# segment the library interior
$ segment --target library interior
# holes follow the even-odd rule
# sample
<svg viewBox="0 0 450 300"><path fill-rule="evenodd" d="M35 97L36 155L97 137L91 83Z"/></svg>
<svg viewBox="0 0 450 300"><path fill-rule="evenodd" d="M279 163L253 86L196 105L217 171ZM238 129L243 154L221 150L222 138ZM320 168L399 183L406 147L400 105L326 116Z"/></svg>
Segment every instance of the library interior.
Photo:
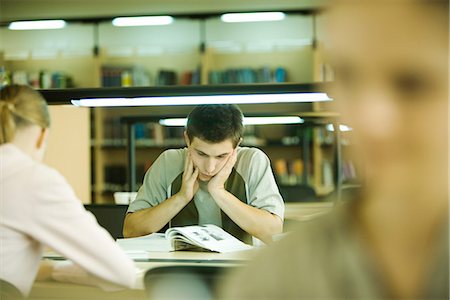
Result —
<svg viewBox="0 0 450 300"><path fill-rule="evenodd" d="M138 214L129 208L148 192L145 177L159 157L169 149L182 149L188 146L186 132L188 114L199 104L235 104L242 110L244 129L239 147L260 149L267 157L274 181L283 201L283 230L272 237L274 245L304 224L327 215L359 197L365 183L364 156L354 155L357 144L357 131L343 118L338 101L342 91L334 87L337 75L326 54L334 46L328 32L328 12L331 0L184 1L180 0L81 1L73 0L0 0L0 86L25 85L39 91L47 102L51 121L46 152L42 163L60 173L71 187L85 210L89 211L136 267L136 283L126 285L97 273L76 260L74 269L64 265L72 258L43 242L42 261L51 265L52 273L44 280L36 280L27 292L8 290L7 273L1 272L0 292L7 297L38 299L216 299L218 294L225 299L251 299L251 294L230 293L223 290L233 288L230 274L247 265L261 248L272 247L253 237L252 251L229 251L223 243L224 251L174 251L176 242L166 239L163 232L147 234L142 237L124 237L125 216ZM388 296L412 296L397 286L387 284ZM356 294L338 294L336 298L375 296L366 290L358 295L359 288L354 288ZM266 295L267 299L282 299L284 293ZM19 27L54 25L52 29ZM334 299L324 292L313 297ZM192 243L195 238L186 234L183 238ZM356 15L360 12L354 7L347 9ZM410 79L405 85L421 84ZM398 1L408 5L415 0ZM342 8L351 0L342 0ZM270 217L280 217L270 210ZM106 285L108 280L117 285ZM337 247L334 255L343 249ZM387 281L396 275L389 274Z"/></svg>

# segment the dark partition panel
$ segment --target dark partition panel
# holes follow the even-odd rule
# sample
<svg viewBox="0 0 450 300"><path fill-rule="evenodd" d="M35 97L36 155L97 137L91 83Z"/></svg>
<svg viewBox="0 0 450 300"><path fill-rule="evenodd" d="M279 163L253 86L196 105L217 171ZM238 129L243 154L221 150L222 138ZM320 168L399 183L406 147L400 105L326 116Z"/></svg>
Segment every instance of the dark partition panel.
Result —
<svg viewBox="0 0 450 300"><path fill-rule="evenodd" d="M108 231L114 239L120 238L124 237L122 233L124 219L128 206L129 205L117 205L85 205L85 208L89 211L94 214L97 219L98 223Z"/></svg>

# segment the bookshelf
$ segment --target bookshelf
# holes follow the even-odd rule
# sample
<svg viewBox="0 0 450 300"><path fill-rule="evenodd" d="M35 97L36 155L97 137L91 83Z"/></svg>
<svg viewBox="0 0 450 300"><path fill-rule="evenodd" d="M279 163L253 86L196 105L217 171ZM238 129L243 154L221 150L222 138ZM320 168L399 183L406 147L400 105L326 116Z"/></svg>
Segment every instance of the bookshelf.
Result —
<svg viewBox="0 0 450 300"><path fill-rule="evenodd" d="M248 73L262 69L269 70L273 82L275 71L280 68L285 72L285 80L289 82L309 82L320 81L325 79L320 44L313 48L314 33L311 14L290 17L281 23L263 24L224 24L214 19L206 19L204 25L197 19L183 19L168 27L152 28L115 28L108 24L76 24L57 32L29 32L13 33L4 28L0 28L5 43L0 48L0 63L6 70L14 72L21 71L31 76L42 71L63 73L71 78L75 87L101 87L104 83L102 69L120 69L120 85L155 85L159 83L158 75L162 70L174 72L177 78L175 84L186 84L185 75L197 72L200 78L195 83L208 84L211 72L224 72L238 69ZM121 118L145 114L154 117L170 114L186 116L190 108L161 108L100 108L90 109L91 134L82 138L91 144L91 174L80 174L80 178L92 177L92 201L99 203L112 201L112 196L104 190L124 189L108 174L123 174L123 166L127 164L126 150L123 133L118 135L111 132L111 124L120 122ZM311 141L307 148L312 161L304 164L300 144L280 138L286 134L274 125L259 129L257 135L245 137L249 145L261 147L274 162L283 160L291 174L287 182L300 182L299 170L309 170L312 185L320 196L334 189L323 178L327 172L324 161L332 161L333 148L316 141L320 134L317 128L311 128ZM184 146L179 136L170 142L149 138L140 139L136 148L136 160L143 171L147 161L151 161L167 148ZM323 113L326 109L315 104L307 111L289 107L274 110L272 106L265 106L258 110L243 108L244 113L296 113L316 118L330 117ZM128 78L136 72L147 75L138 80ZM207 32L202 36L200 26L205 26ZM266 136L271 134L279 137L271 140ZM109 188L105 181L106 176L112 183ZM206 46L202 52L199 48L202 43ZM112 172L104 167L113 166ZM95 47L99 51L94 54Z"/></svg>
<svg viewBox="0 0 450 300"><path fill-rule="evenodd" d="M199 78L196 82L207 84L211 72L223 72L230 69L243 69L255 71L262 68L269 68L273 73L277 69L282 69L286 72L285 80L289 82L311 82L312 76L313 51L312 47L315 36L313 15L309 11L289 15L285 20L278 22L246 23L233 24L221 22L217 16L207 15L190 18L185 16L178 18L173 24L166 26L132 27L122 28L112 26L107 20L99 21L73 22L63 29L52 31L30 31L14 32L0 26L0 33L4 42L0 47L2 66L13 72L25 72L30 77L43 71L64 73L73 80L74 87L99 87L102 83L102 67L130 69L135 69L147 74L150 85L158 84L158 74L162 71L172 71L178 76L177 85L184 81L185 74L198 72ZM124 80L126 86L130 81ZM137 85L144 83L138 80Z"/></svg>
<svg viewBox="0 0 450 300"><path fill-rule="evenodd" d="M138 108L95 108L103 115L102 130L95 130L97 137L93 139L92 148L101 158L94 161L98 164L95 170L93 188L93 197L96 203L111 203L113 198L113 192L131 190L137 190L142 182L144 173L156 158L166 149L184 147L183 127L164 127L158 123L159 119L167 117L168 113L166 107L140 107ZM307 124L275 125L257 125L247 126L242 146L258 147L266 153L271 161L273 170L279 184L289 188L295 186L311 186L319 197L325 195L333 190L334 179L333 168L334 161L332 145L322 146L328 154L322 155L330 159L329 165L330 171L327 175L327 179L319 178L324 173L316 173L316 165L323 167L322 157L315 157L317 144L314 139L314 131L318 129L325 130L324 123L330 116L310 113L301 108L290 105L271 105L260 106L245 105L241 106L245 116L270 115L297 115L302 116L307 120ZM185 117L193 107L171 107L170 117ZM133 156L131 160L127 146L129 142L128 138L131 132L129 127L130 123L134 126L132 134L135 138L132 145ZM133 172L129 173L129 165L135 166ZM322 120L318 124L315 120ZM133 174L131 179L129 174ZM320 185L315 184L320 181Z"/></svg>

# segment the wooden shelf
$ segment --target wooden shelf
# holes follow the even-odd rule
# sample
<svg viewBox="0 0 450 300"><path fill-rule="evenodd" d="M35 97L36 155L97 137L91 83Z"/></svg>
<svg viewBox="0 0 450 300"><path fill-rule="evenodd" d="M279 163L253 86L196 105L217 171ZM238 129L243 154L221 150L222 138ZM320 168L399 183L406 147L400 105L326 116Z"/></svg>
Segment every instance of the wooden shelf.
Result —
<svg viewBox="0 0 450 300"><path fill-rule="evenodd" d="M29 58L23 61L5 60L0 52L0 61L9 70L24 70L28 72L34 72L44 69L52 71L62 71L71 75L77 88L63 91L56 89L43 92L50 103L58 104L69 103L72 98L81 96L95 88L102 93L106 92L113 96L139 96L148 91L165 93L169 91L174 94L196 94L202 91L206 93L216 92L225 93L238 89L247 89L251 92L263 93L269 89L283 89L287 91L298 91L301 82L319 82L324 78L320 73L323 65L320 43L316 48L307 45L293 49L283 49L275 47L265 53L249 52L244 50L234 53L222 53L216 49L207 47L205 52L194 51L183 53L174 53L164 52L160 55L142 56L135 51L129 57L112 57L108 49L100 47L99 56L89 55L81 57L66 57L60 54L53 59L35 59ZM156 118L180 116L186 116L193 106L174 107L160 106L159 107L91 109L92 137L86 137L86 144L92 139L90 148L92 157L93 180L96 190L92 192L95 202L109 201L103 193L105 176L103 168L112 162L125 165L127 156L123 154L127 144L122 140L118 144L101 142L105 136L105 121L109 118L132 117L139 115L152 116ZM161 86L100 89L101 81L101 69L103 65L120 66L133 66L138 65L153 76L159 69L171 69L179 74L188 70L193 70L201 66L201 86ZM289 83L279 84L258 84L248 85L236 84L208 85L208 73L212 70L221 70L229 68L259 68L267 65L271 69L282 66L287 70ZM245 115L297 115L305 119L307 123L314 120L340 117L326 104L298 103L290 104L241 105L240 106ZM255 146L263 149L271 160L283 158L289 160L300 159L302 144L285 144L280 142L246 143L244 138L243 146ZM321 163L331 146L321 146L315 143L310 143L311 161L311 183L319 192L326 189L320 187L322 174ZM150 142L137 143L138 163L142 163L142 159L154 160L164 148L184 147L184 141L180 141L160 144ZM88 178L91 174L76 174L80 178ZM313 87L316 83L308 85Z"/></svg>

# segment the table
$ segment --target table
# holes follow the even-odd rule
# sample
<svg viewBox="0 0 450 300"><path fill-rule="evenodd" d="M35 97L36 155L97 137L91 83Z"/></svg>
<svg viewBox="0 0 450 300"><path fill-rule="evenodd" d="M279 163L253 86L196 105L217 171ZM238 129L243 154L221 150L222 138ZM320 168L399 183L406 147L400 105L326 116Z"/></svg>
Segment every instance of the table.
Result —
<svg viewBox="0 0 450 300"><path fill-rule="evenodd" d="M334 206L334 202L299 202L297 203L285 203L285 220L291 220L302 221L309 220L316 217L328 212L332 210Z"/></svg>
<svg viewBox="0 0 450 300"><path fill-rule="evenodd" d="M226 253L198 252L183 251L167 252L152 252L149 259L141 259L135 260L136 266L145 271L158 267L164 266L183 265L189 266L194 265L223 266L234 266L242 264L253 256L259 250L255 250ZM113 292L107 292L97 287L75 284L50 281L35 282L28 299L37 300L49 299L54 300L59 299L70 300L81 299L104 300L127 299L147 299L143 289L128 290L130 289Z"/></svg>
<svg viewBox="0 0 450 300"><path fill-rule="evenodd" d="M135 263L137 267L145 271L158 267L164 266L181 265L198 265L221 266L233 266L244 263L254 255L257 251L257 250L228 253L196 252L183 251L167 252L151 252L149 259L135 259ZM36 300L41 300L48 299L52 300L61 299L68 300L83 299L104 300L127 299L147 299L144 290L123 290L115 292L106 292L96 287L66 283L47 281L49 282L36 282L33 286L29 299ZM299 221L308 220L318 216L329 211L333 208L333 203L328 202L324 203L287 203L286 208L285 219Z"/></svg>

